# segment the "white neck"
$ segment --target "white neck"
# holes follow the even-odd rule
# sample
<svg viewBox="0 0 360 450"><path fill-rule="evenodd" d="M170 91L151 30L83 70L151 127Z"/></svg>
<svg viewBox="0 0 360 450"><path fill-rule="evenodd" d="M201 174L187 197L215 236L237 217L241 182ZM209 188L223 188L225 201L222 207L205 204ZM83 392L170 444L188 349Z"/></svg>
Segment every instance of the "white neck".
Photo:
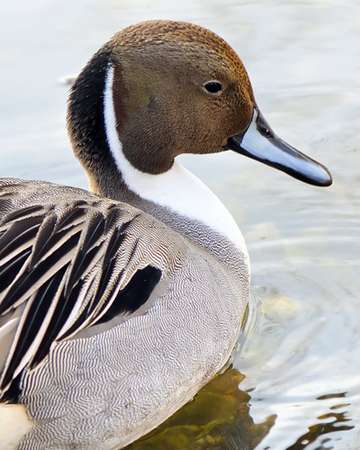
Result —
<svg viewBox="0 0 360 450"><path fill-rule="evenodd" d="M232 216L221 202L203 182L177 162L165 173L155 175L142 172L135 168L127 159L123 151L116 128L116 121L113 100L113 69L110 65L107 75L104 96L104 116L106 132L109 147L113 157L127 187L142 198L150 201L172 210L182 216L201 222L229 239L242 251L246 252L246 246L240 230Z"/></svg>

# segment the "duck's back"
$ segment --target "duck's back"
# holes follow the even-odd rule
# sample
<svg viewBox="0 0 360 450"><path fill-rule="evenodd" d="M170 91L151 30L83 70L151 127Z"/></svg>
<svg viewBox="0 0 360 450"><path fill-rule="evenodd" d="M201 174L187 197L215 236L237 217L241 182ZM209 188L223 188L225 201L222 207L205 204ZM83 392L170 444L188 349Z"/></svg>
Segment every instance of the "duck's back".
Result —
<svg viewBox="0 0 360 450"><path fill-rule="evenodd" d="M24 403L35 426L20 448L33 449L96 448L100 450L128 444L156 426L191 398L221 367L229 356L237 337L248 293L248 279L230 271L215 258L154 218L131 206L92 195L80 189L64 187L48 183L0 179L0 315L0 344L3 399Z"/></svg>

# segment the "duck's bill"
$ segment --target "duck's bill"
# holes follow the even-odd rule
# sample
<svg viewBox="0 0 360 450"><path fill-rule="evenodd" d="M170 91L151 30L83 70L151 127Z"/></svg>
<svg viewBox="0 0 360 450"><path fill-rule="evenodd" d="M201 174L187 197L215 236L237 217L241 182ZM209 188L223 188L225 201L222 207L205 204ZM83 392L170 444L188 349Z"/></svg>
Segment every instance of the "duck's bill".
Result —
<svg viewBox="0 0 360 450"><path fill-rule="evenodd" d="M255 107L251 123L246 131L229 139L227 144L227 148L261 162L284 172L297 179L310 184L318 186L328 186L332 184L332 178L330 173L326 167L292 147L277 136L272 130L264 118L259 110Z"/></svg>

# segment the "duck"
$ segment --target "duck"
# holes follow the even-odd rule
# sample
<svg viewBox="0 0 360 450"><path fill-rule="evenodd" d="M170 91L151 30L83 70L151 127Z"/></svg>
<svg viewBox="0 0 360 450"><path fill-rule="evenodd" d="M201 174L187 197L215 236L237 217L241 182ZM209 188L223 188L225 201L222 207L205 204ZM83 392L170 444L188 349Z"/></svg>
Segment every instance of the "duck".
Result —
<svg viewBox="0 0 360 450"><path fill-rule="evenodd" d="M200 180L177 161L177 156L188 153L199 155L233 152L261 162L306 183L318 186L330 186L333 180L327 168L288 144L275 134L258 107L246 69L236 52L218 35L198 25L179 21L155 20L136 24L120 30L90 59L71 87L68 103L67 124L74 155L80 162L89 180L89 190L42 181L0 177L0 418L5 423L16 422L15 430L4 426L1 439L6 448L20 450L106 450L123 448L152 430L193 398L200 389L225 367L236 344L249 300L250 280L249 256L243 236L233 217L216 195Z"/></svg>

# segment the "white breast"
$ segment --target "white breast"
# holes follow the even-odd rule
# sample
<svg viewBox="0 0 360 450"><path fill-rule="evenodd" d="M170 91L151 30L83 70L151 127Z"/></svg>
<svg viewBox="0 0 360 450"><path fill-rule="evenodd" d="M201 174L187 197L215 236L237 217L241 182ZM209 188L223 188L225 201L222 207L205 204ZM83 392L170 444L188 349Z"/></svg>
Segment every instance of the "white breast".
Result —
<svg viewBox="0 0 360 450"><path fill-rule="evenodd" d="M113 102L113 68L109 65L106 81L104 96L104 114L106 133L110 150L128 188L143 198L170 209L183 216L202 222L226 237L246 254L246 246L240 230L232 216L218 198L203 182L177 162L165 173L155 175L142 172L135 168L127 159L123 151L116 128L116 121Z"/></svg>

